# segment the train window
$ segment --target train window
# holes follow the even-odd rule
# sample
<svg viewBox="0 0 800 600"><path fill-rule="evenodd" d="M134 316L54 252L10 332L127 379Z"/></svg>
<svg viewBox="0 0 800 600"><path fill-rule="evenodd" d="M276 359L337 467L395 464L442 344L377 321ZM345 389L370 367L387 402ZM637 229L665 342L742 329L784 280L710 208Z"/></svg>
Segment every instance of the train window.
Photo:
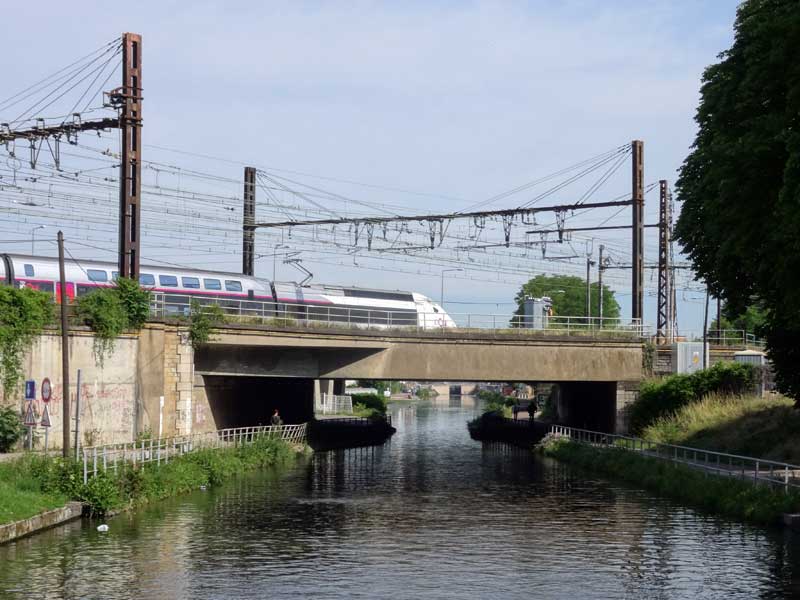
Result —
<svg viewBox="0 0 800 600"><path fill-rule="evenodd" d="M225 287L227 291L242 292L242 285L240 281L234 280L225 280Z"/></svg>
<svg viewBox="0 0 800 600"><path fill-rule="evenodd" d="M139 277L139 281L140 285L151 286L155 286L155 279L154 275L150 274L146 274L142 273Z"/></svg>
<svg viewBox="0 0 800 600"><path fill-rule="evenodd" d="M34 268L32 264L24 264L24 271L26 276L29 277L33 277L35 273L34 272Z"/></svg>
<svg viewBox="0 0 800 600"><path fill-rule="evenodd" d="M178 287L178 281L176 276L168 275L159 275L159 282L161 286L166 287Z"/></svg>
<svg viewBox="0 0 800 600"><path fill-rule="evenodd" d="M89 269L87 270L88 280L95 282L108 282L108 274L105 270Z"/></svg>
<svg viewBox="0 0 800 600"><path fill-rule="evenodd" d="M195 277L182 277L182 284L184 288L199 289L200 287L200 283L199 278Z"/></svg>
<svg viewBox="0 0 800 600"><path fill-rule="evenodd" d="M205 278L203 281L205 289L210 290L222 290L220 279L213 279Z"/></svg>
<svg viewBox="0 0 800 600"><path fill-rule="evenodd" d="M119 272L117 271L112 271L112 280L114 281L118 280L119 276Z"/></svg>

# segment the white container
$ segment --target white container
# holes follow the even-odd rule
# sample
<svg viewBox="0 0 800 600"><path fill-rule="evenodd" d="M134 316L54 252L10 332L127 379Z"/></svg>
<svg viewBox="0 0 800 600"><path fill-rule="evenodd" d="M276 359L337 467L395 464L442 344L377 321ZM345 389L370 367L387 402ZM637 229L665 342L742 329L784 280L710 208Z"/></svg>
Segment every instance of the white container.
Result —
<svg viewBox="0 0 800 600"><path fill-rule="evenodd" d="M769 365L765 354L757 351L747 350L734 353L734 358L735 362L745 363L754 365L758 373L754 393L760 397L763 397L766 389L767 377L769 369Z"/></svg>

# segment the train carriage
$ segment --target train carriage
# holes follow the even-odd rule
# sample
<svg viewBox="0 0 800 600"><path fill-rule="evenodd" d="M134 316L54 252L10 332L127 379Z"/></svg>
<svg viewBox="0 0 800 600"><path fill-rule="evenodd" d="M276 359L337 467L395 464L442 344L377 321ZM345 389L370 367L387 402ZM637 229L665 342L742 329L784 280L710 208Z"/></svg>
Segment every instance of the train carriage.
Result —
<svg viewBox="0 0 800 600"><path fill-rule="evenodd" d="M455 327L455 323L440 306L420 293L316 284L304 286L289 282L277 282L230 273L148 265L140 267L140 286L153 292L156 315L189 315L192 300L202 304L218 304L225 313L244 317L283 318L301 321L339 323L352 326L385 328L398 327L421 327L427 329ZM28 286L54 294L56 301L60 301L60 291L58 262L55 258L0 253L0 283L17 286ZM112 286L118 275L116 263L68 260L65 265L68 299L79 297L97 288Z"/></svg>

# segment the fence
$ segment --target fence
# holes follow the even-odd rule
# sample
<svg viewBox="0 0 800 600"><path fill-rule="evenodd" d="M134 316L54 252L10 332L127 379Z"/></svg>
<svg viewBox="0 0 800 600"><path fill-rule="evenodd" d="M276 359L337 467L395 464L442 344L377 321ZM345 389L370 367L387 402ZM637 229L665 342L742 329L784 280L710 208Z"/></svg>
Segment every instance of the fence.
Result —
<svg viewBox="0 0 800 600"><path fill-rule="evenodd" d="M736 478L756 484L760 483L783 488L787 491L791 488L800 489L800 466L779 462L683 446L651 442L640 438L554 425L550 429L550 433L556 436L565 437L577 442L594 446L609 447L638 452L645 456L691 466L719 476Z"/></svg>
<svg viewBox="0 0 800 600"><path fill-rule="evenodd" d="M552 316L545 319L542 327L533 328L530 317L507 314L463 313L446 313L437 309L430 312L412 308L401 310L377 309L331 305L319 305L244 299L217 299L200 296L156 292L152 294L151 313L154 317L188 317L191 311L191 304L194 300L200 305L218 305L227 322L258 325L310 327L317 326L348 328L404 329L434 331L463 330L489 330L507 333L530 334L536 332L559 334L593 336L623 335L629 337L648 337L654 332L639 319L604 318L580 316Z"/></svg>
<svg viewBox="0 0 800 600"><path fill-rule="evenodd" d="M733 348L744 347L750 347L762 349L766 346L765 340L758 338L751 332L745 330L735 329L709 329L707 335L707 341L709 345L713 347L729 347ZM683 330L679 337L680 340L702 342L704 338L703 330Z"/></svg>
<svg viewBox="0 0 800 600"><path fill-rule="evenodd" d="M363 417L346 417L322 420L316 421L316 425L320 427L340 425L349 425L363 427L371 426L378 422L382 421L391 427L392 423L392 416L388 413L376 421L376 419Z"/></svg>
<svg viewBox="0 0 800 600"><path fill-rule="evenodd" d="M145 440L123 444L116 444L88 447L83 447L83 479L84 483L97 474L99 469L116 471L121 464L129 463L133 465L149 463L164 464L177 457L203 448L224 448L237 447L265 437L283 440L292 443L303 443L306 439L307 424L302 424L232 428L196 434L156 439Z"/></svg>
<svg viewBox="0 0 800 600"><path fill-rule="evenodd" d="M337 395L322 393L318 401L315 405L315 412L323 414L352 414L353 408L352 397L349 395Z"/></svg>

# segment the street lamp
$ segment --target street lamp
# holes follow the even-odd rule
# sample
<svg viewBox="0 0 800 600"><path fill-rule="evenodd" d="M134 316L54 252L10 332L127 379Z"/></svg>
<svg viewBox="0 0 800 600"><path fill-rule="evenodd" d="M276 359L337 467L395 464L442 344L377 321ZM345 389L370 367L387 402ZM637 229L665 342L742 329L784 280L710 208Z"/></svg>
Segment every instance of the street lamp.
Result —
<svg viewBox="0 0 800 600"><path fill-rule="evenodd" d="M31 229L32 249L32 255L35 255L35 231L40 229L44 229L47 227L44 225L40 225Z"/></svg>
<svg viewBox="0 0 800 600"><path fill-rule="evenodd" d="M445 269L441 271L441 281L440 302L440 306L444 309L444 273L451 272L464 271L464 268L455 268L453 269Z"/></svg>

